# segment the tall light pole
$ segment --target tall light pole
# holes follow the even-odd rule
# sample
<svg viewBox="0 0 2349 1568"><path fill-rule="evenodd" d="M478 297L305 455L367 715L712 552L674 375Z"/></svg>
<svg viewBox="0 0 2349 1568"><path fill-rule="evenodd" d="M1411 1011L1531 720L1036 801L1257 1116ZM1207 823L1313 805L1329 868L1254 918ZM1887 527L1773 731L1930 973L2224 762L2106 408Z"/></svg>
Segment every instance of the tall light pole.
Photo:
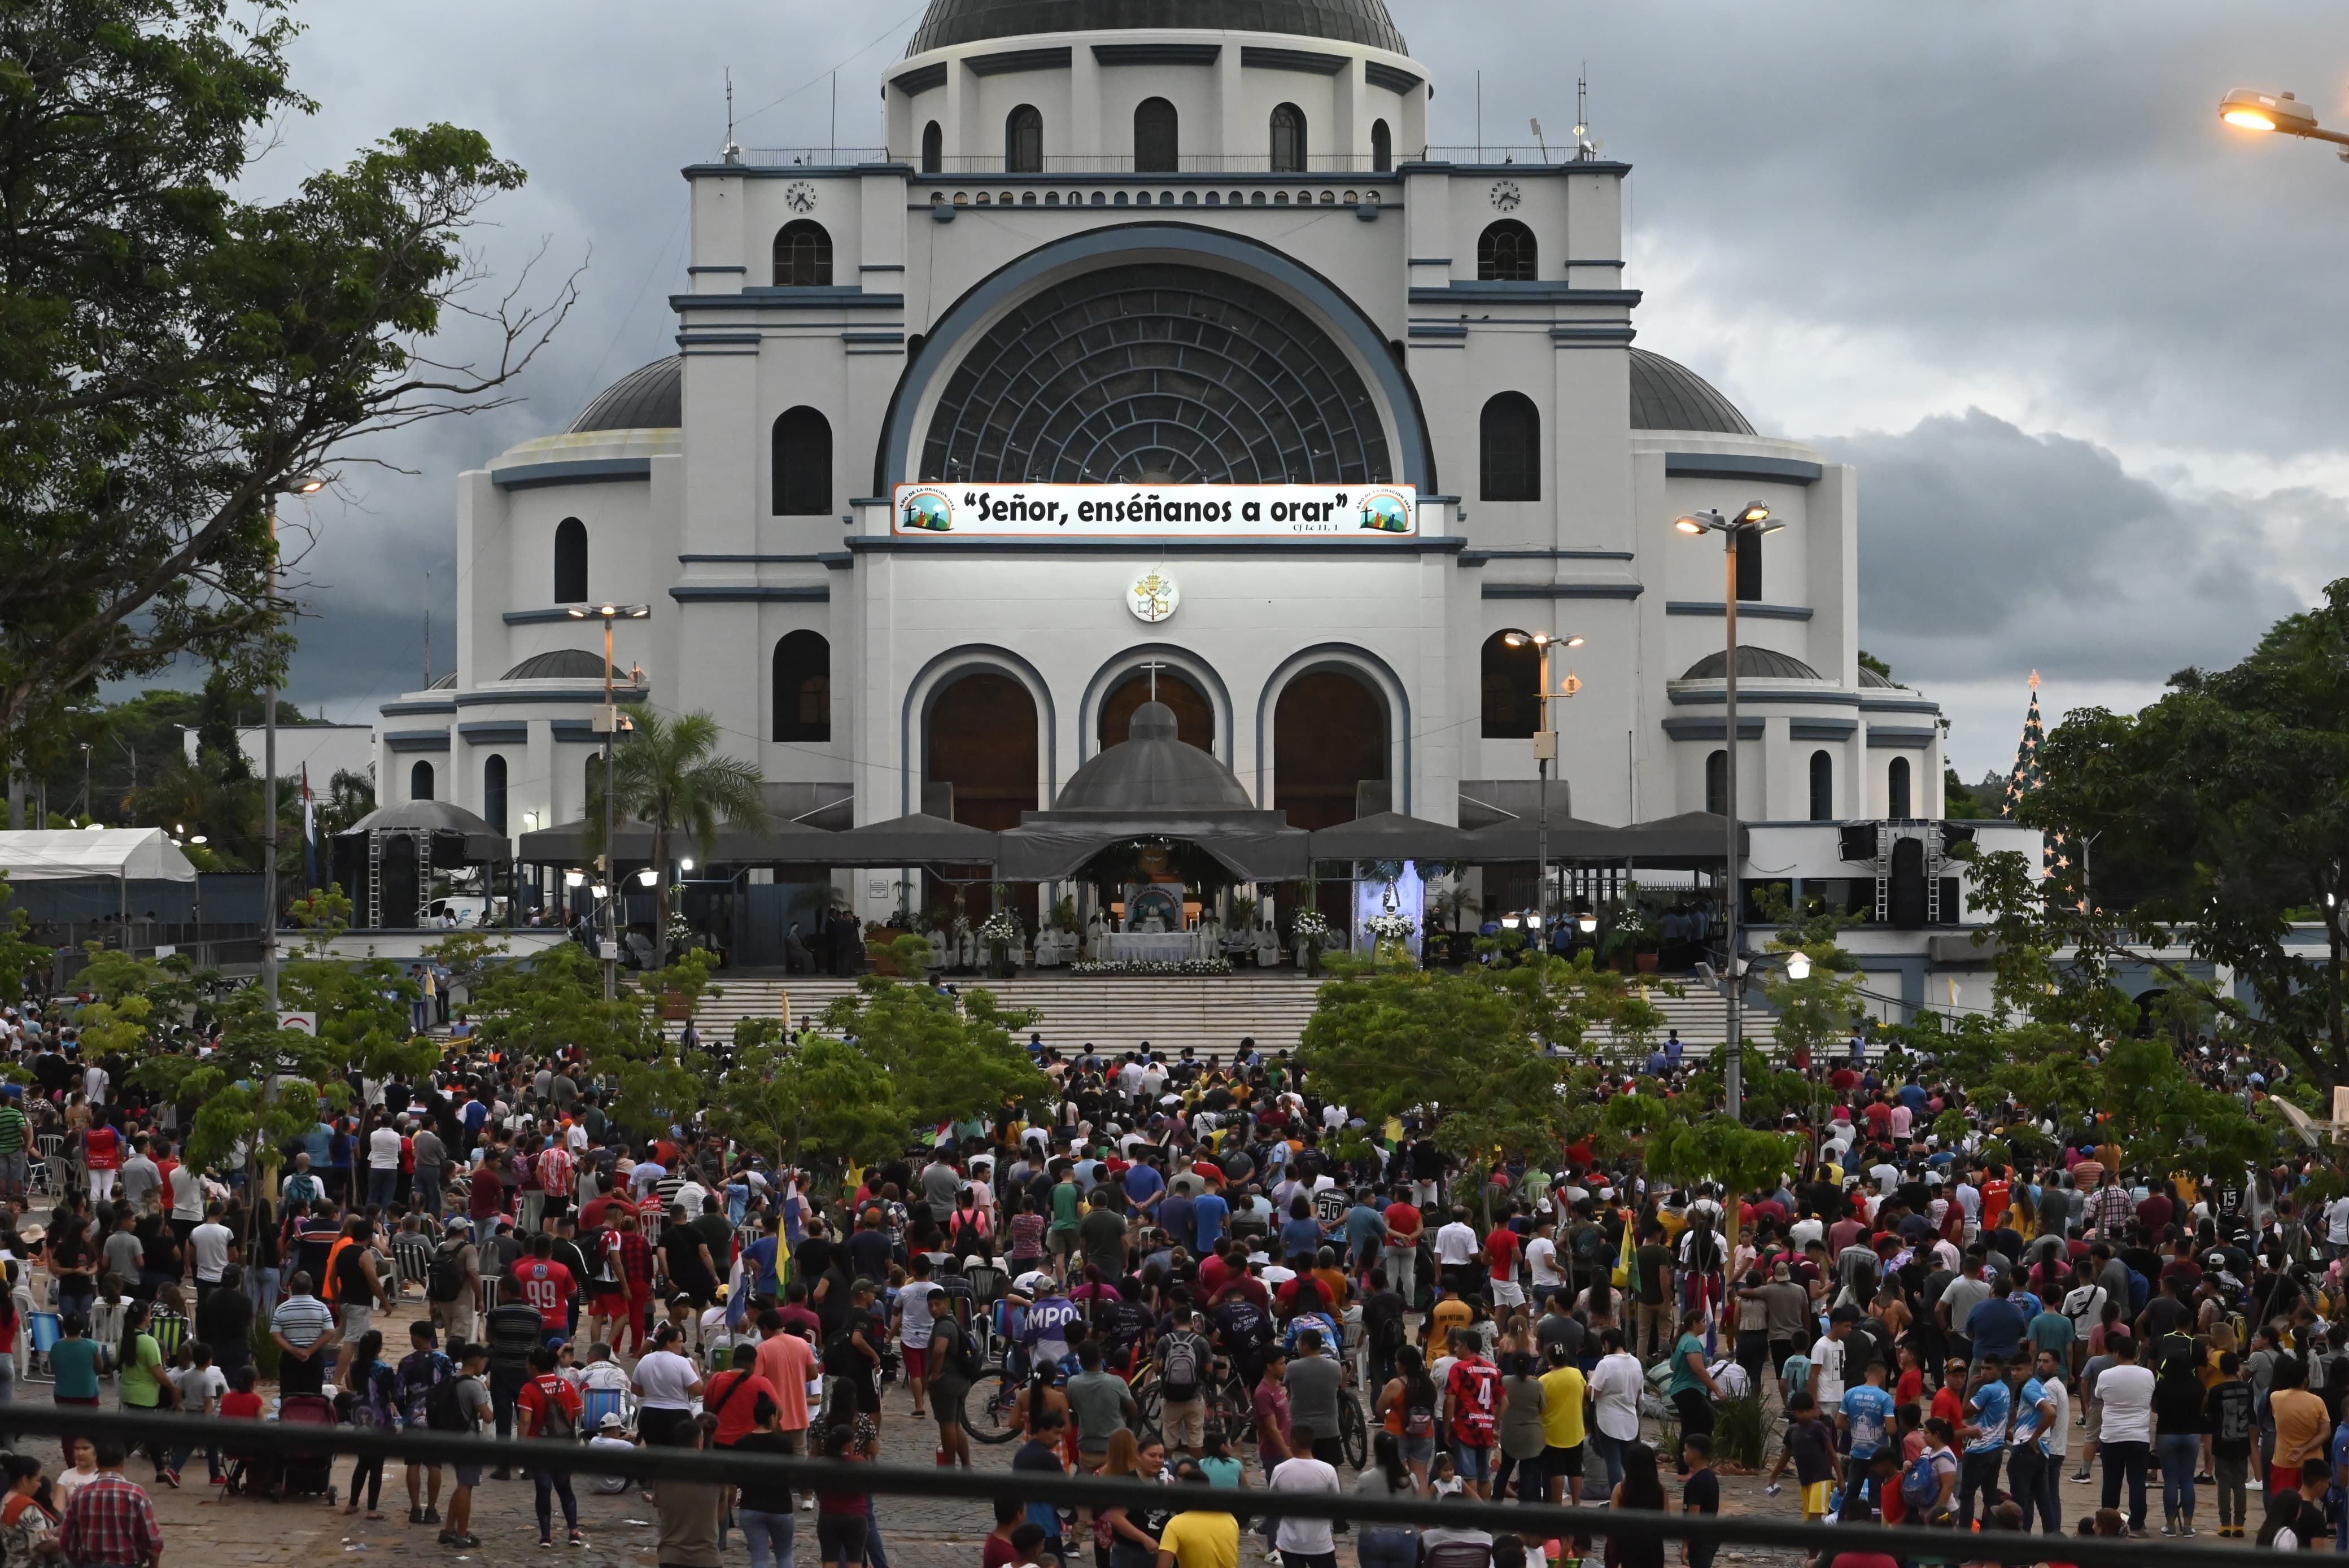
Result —
<svg viewBox="0 0 2349 1568"><path fill-rule="evenodd" d="M1550 674L1550 651L1554 646L1580 647L1587 639L1581 634L1557 635L1510 628L1500 633L1505 645L1514 649L1532 646L1537 651L1539 706L1537 729L1534 738L1539 779L1537 807L1537 944L1547 952L1549 933L1547 872L1548 816L1547 786L1551 763L1557 757L1557 738L1549 717L1548 703L1554 695L1570 697L1582 687L1578 678L1568 676L1568 688L1554 692Z"/></svg>
<svg viewBox="0 0 2349 1568"><path fill-rule="evenodd" d="M1733 1122L1742 1118L1742 995L1744 981L1739 954L1742 887L1739 874L1737 611L1738 598L1737 569L1740 542L1778 531L1785 524L1772 520L1768 506L1756 500L1730 519L1713 510L1682 516L1673 526L1691 537L1716 531L1724 542L1725 696L1724 788L1725 850L1725 960L1728 996L1724 1081L1726 1110Z"/></svg>
<svg viewBox="0 0 2349 1568"><path fill-rule="evenodd" d="M2337 156L2349 162L2349 135L2320 129L2314 110L2290 93L2269 94L2249 89L2234 89L2226 95L2220 107L2220 117L2225 124L2257 133L2277 132L2334 144L2344 150Z"/></svg>
<svg viewBox="0 0 2349 1568"><path fill-rule="evenodd" d="M274 657L264 689L264 930L262 935L262 972L264 993L273 1016L279 1012L277 932L278 917L276 727L278 691ZM274 603L277 590L277 500L281 494L313 495L326 487L330 479L322 473L309 472L292 477L281 489L272 492L268 511L269 545L266 587L268 598Z"/></svg>
<svg viewBox="0 0 2349 1568"><path fill-rule="evenodd" d="M650 606L605 604L569 607L568 614L573 619L600 618L603 622L605 702L595 717L595 728L604 736L603 783L605 827L600 864L605 908L603 947L604 995L606 1000L616 999L618 943L616 911L622 893L616 870L615 838L616 830L614 778L616 739L621 726L614 691L614 624L618 618L639 619L649 617Z"/></svg>

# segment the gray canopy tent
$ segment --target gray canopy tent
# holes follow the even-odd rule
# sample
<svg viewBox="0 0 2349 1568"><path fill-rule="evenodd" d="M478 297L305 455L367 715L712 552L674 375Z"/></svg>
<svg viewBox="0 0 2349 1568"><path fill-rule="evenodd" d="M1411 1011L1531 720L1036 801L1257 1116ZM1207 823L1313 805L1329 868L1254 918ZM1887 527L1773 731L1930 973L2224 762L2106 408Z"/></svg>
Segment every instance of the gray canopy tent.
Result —
<svg viewBox="0 0 2349 1568"><path fill-rule="evenodd" d="M1311 858L1315 861L1417 861L1455 862L1473 860L1475 836L1458 828L1392 811L1374 814L1310 833Z"/></svg>
<svg viewBox="0 0 2349 1568"><path fill-rule="evenodd" d="M707 851L687 829L672 826L668 847L672 856L693 855L716 862L760 865L791 864L825 867L841 862L835 846L844 835L783 820L758 830L729 823L722 826ZM588 851L589 824L584 819L521 835L518 859L525 863L564 866L585 865L593 858ZM612 844L615 863L647 862L653 852L653 829L647 823L630 820L618 823Z"/></svg>

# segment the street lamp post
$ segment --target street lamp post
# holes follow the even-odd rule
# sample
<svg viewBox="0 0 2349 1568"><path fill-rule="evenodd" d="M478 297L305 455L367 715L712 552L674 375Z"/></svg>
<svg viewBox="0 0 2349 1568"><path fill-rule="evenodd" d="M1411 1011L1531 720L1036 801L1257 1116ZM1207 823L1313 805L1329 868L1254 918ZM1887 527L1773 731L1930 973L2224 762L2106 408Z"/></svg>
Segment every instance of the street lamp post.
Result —
<svg viewBox="0 0 2349 1568"><path fill-rule="evenodd" d="M1587 639L1579 633L1562 636L1512 628L1501 632L1504 645L1514 649L1530 645L1537 651L1540 704L1537 729L1534 738L1539 780L1537 805L1537 942L1546 952L1549 931L1547 873L1548 817L1547 786L1551 762L1557 757L1557 736L1549 720L1548 704L1553 696L1571 697L1582 687L1579 680L1569 673L1565 688L1553 692L1550 672L1550 650L1555 646L1579 647Z"/></svg>
<svg viewBox="0 0 2349 1568"><path fill-rule="evenodd" d="M1725 853L1724 869L1725 942L1724 948L1728 998L1724 1080L1726 1109L1733 1121L1742 1117L1742 995L1744 981L1739 955L1742 891L1739 872L1737 614L1738 594L1737 573L1739 544L1746 537L1759 538L1785 525L1772 520L1768 506L1756 500L1730 519L1713 510L1682 516L1673 525L1679 531L1692 536L1719 532L1724 542L1725 700L1724 783Z"/></svg>
<svg viewBox="0 0 2349 1568"><path fill-rule="evenodd" d="M2349 162L2349 135L2320 129L2314 110L2290 93L2270 94L2240 88L2228 92L2220 105L2220 119L2228 125L2258 133L2278 132L2333 144L2344 150L2336 155Z"/></svg>
<svg viewBox="0 0 2349 1568"><path fill-rule="evenodd" d="M261 958L264 990L273 1018L279 1011L277 928L278 924L277 816L278 810L276 753L278 688L273 657L264 690L264 826L263 850L264 915ZM325 474L309 472L292 477L281 490L272 491L268 511L269 549L266 585L267 597L274 603L277 586L277 497L282 494L312 495L324 489L329 481Z"/></svg>
<svg viewBox="0 0 2349 1568"><path fill-rule="evenodd" d="M602 953L605 1000L616 999L618 944L616 907L623 895L616 871L615 839L616 826L614 773L616 738L621 727L614 692L614 624L618 618L641 619L650 616L649 605L618 605L608 603L592 606L571 606L567 612L573 619L600 618L603 622L605 702L594 720L595 729L604 735L603 782L605 826L600 868L604 878L600 892L605 898Z"/></svg>

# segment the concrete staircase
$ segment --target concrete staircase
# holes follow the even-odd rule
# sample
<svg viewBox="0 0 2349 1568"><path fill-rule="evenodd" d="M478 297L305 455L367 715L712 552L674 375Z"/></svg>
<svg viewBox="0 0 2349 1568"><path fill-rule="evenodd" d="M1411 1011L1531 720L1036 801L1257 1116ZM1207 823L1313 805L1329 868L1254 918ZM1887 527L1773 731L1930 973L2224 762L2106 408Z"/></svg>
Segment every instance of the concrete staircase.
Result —
<svg viewBox="0 0 2349 1568"><path fill-rule="evenodd" d="M1319 979L1288 972L1208 977L1023 976L1003 981L960 980L958 990L985 986L1007 1008L1031 1009L1042 1015L1035 1027L1048 1045L1071 1054L1089 1043L1114 1055L1148 1041L1154 1050L1175 1054L1187 1045L1202 1057L1225 1057L1247 1037L1267 1052L1295 1048L1313 1009ZM706 999L697 1016L700 1033L712 1043L730 1038L736 1021L745 1017L781 1018L787 1002L792 1017L804 1021L854 988L853 982L820 976L730 978L720 975L716 988L724 994ZM1692 1054L1713 1048L1726 1039L1726 1003L1712 991L1692 985L1683 997L1655 992L1651 996Z"/></svg>

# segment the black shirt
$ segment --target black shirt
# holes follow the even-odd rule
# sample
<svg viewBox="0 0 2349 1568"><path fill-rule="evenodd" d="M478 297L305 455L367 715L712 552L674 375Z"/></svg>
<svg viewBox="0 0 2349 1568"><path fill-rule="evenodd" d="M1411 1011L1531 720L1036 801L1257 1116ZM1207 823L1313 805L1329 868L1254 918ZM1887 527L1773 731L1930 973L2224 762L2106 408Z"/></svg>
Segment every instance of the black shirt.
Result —
<svg viewBox="0 0 2349 1568"><path fill-rule="evenodd" d="M743 1510L792 1517L795 1508L795 1500L787 1483L776 1478L741 1483L740 1507ZM753 1431L732 1444L733 1452L790 1457L793 1451L793 1439L781 1432Z"/></svg>
<svg viewBox="0 0 2349 1568"><path fill-rule="evenodd" d="M529 1376L529 1354L539 1346L544 1329L539 1309L523 1301L508 1301L492 1309L486 1317L485 1338L490 1349L491 1371Z"/></svg>

